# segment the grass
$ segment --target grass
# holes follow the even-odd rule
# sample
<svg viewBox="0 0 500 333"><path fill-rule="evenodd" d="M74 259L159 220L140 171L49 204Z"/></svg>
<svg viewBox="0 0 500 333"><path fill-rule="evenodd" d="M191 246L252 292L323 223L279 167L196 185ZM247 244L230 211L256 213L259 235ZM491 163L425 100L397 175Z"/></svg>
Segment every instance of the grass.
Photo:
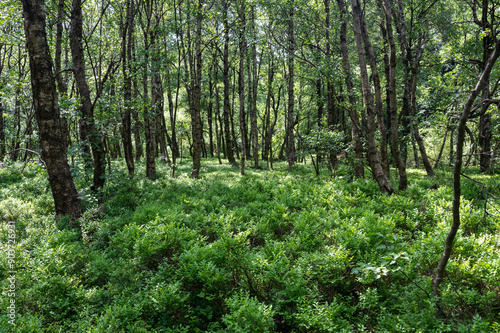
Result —
<svg viewBox="0 0 500 333"><path fill-rule="evenodd" d="M375 182L366 179L350 181L348 168L343 165L332 180L326 170L317 178L311 165L297 165L288 173L286 164L276 163L274 171L247 168L246 176L240 176L238 168L204 159L200 179L190 179L191 165L186 162L177 166L176 178L170 178L169 166L161 164L155 180L144 179L144 166L139 165L136 178L128 179L123 163L115 162L104 192L104 204L100 207L93 196L81 190L86 212L81 220L83 235L67 228L64 222L54 223L50 192L44 170L33 164L22 174L14 168L0 169L0 208L2 251L0 275L2 289L8 288L7 221L16 221L16 332L403 332L500 332L500 242L499 201L489 201L488 211L497 214L484 216L484 198L475 199L482 188L476 183L464 179L463 223L442 289L442 302L446 316L437 319L431 283L451 220L451 184L449 171L440 171L435 179L428 179L418 170L409 170L410 186L406 191L390 196L381 195ZM498 196L500 177L480 176L472 169L469 174L486 183L493 194ZM9 316L0 314L0 332L12 330ZM88 177L77 175L78 188L85 188ZM11 298L2 296L0 307L6 310Z"/></svg>

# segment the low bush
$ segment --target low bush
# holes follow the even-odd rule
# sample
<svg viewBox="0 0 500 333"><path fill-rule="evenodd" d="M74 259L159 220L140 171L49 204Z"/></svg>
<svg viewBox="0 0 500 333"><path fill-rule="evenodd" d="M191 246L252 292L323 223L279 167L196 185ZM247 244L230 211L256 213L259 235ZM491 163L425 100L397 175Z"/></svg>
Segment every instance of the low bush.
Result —
<svg viewBox="0 0 500 333"><path fill-rule="evenodd" d="M80 220L82 233L68 228L63 219L55 224L44 170L33 164L23 174L10 169L0 169L0 218L1 242L0 287L6 289L10 270L7 264L7 222L13 220L16 225L16 332L399 332L500 332L500 254L499 221L493 214L499 206L498 200L490 197L485 215L485 196L479 196L482 186L472 186L465 191L462 209L462 224L442 288L441 309L445 315L437 317L437 305L432 293L432 280L451 221L452 195L448 173L442 172L433 180L425 179L420 172L409 171L411 185L408 190L389 196L381 195L375 182L365 179L350 181L342 164L336 178L311 175L311 169L301 165L289 172L286 165L275 164L276 172L247 168L247 175L240 176L237 169L205 160L200 179L189 179L190 164L178 164L177 178L168 178L168 166L159 166L159 177L151 181L138 176L130 180L123 165L116 164L103 192L103 203L82 190L86 211ZM480 176L491 192L498 197L498 176ZM10 332L9 316L0 313L0 332ZM5 309L9 298L1 298L0 306Z"/></svg>

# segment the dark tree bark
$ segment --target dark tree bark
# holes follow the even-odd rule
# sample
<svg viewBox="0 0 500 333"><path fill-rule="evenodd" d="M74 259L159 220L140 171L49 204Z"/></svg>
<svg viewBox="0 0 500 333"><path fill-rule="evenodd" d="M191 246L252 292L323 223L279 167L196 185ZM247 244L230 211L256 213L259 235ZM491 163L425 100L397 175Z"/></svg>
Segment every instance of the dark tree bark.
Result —
<svg viewBox="0 0 500 333"><path fill-rule="evenodd" d="M0 161L3 161L3 159L6 153L5 128L5 126L3 117L4 113L4 109L2 101L0 99ZM3 69L3 62L2 49L4 45L0 42L0 80Z"/></svg>
<svg viewBox="0 0 500 333"><path fill-rule="evenodd" d="M339 118L338 111L335 104L334 97L335 93L334 92L333 76L331 72L327 72L327 108L328 114L327 123L329 131L333 131L339 122ZM326 18L325 19L325 37L326 41L325 50L325 56L328 62L332 64L332 56L330 40L330 0L324 0ZM335 171L338 163L337 156L335 152L330 152L328 156L330 164Z"/></svg>
<svg viewBox="0 0 500 333"><path fill-rule="evenodd" d="M453 219L452 225L445 241L445 246L444 251L437 268L436 272L436 276L433 282L433 292L435 297L440 297L439 289L444 277L446 267L451 255L454 240L460 226L460 212L461 190L461 174L463 159L463 150L465 138L466 125L474 105L475 100L482 92L484 86L488 84L491 71L500 54L500 41L496 41L494 51L485 63L484 69L474 89L471 90L462 111L457 128L457 140L454 169L453 174L453 205L452 209Z"/></svg>
<svg viewBox="0 0 500 333"><path fill-rule="evenodd" d="M367 159L372 169L373 175L383 193L392 194L394 191L388 181L379 159L377 149L375 138L375 119L376 115L373 96L369 82L366 62L366 58L363 45L362 26L361 22L362 16L359 0L351 0L351 2L353 13L353 28L355 36L356 44L360 65L361 82L362 86L363 99L367 113L366 122L367 157Z"/></svg>
<svg viewBox="0 0 500 333"><path fill-rule="evenodd" d="M487 62L492 54L492 47L494 46L495 42L492 32L498 24L494 21L496 16L490 13L489 11L494 11L495 9L490 8L490 0L472 0L472 7L475 23L484 31L489 31L491 32L482 38L483 45L482 64L482 68L486 67ZM480 154L480 172L488 172L491 167L491 143L492 135L491 131L492 123L492 118L491 113L488 112L488 105L484 104L480 110L479 131L478 142L481 149ZM491 98L490 85L489 80L484 83L481 94L483 100ZM477 14L477 7L481 7L481 17L479 18Z"/></svg>
<svg viewBox="0 0 500 333"><path fill-rule="evenodd" d="M144 128L146 152L146 177L151 178L155 176L156 172L156 140L155 136L156 128L155 124L156 114L154 107L157 101L153 101L154 92L151 92L151 101L149 97L149 86L154 87L155 85L153 77L150 83L150 76L147 70L144 70L142 77L143 92L144 118ZM154 29L153 24L153 1L149 0L142 3L142 9L139 13L140 15L144 15L145 21L143 26L141 26L143 31L144 49L144 65L147 69L150 65L150 58L151 46L150 35L151 29Z"/></svg>
<svg viewBox="0 0 500 333"><path fill-rule="evenodd" d="M396 24L401 41L401 48L404 55L403 60L403 64L405 75L405 86L403 100L403 107L405 115L411 115L410 125L413 132L413 136L418 146L426 172L431 178L435 175L431 164L429 160L425 146L419 130L418 123L416 123L415 118L418 114L416 99L418 72L420 56L423 51L423 46L421 40L421 38L417 44L416 50L414 53L412 48L413 40L409 41L404 15L403 4L401 0L398 0L398 8L397 15L393 15L396 19ZM414 148L416 164L418 165L417 153Z"/></svg>
<svg viewBox="0 0 500 333"><path fill-rule="evenodd" d="M0 162L1 160L2 162L6 152L5 131L5 126L3 117L4 111L4 109L2 101L0 99ZM4 46L1 42L0 45L0 80L3 69L3 61L2 50Z"/></svg>
<svg viewBox="0 0 500 333"><path fill-rule="evenodd" d="M246 118L245 111L245 60L247 56L247 48L245 35L246 27L245 2L241 0L241 4L239 16L241 26L240 27L239 45L240 49L239 70L238 90L239 98L239 121L241 137L241 150L240 171L241 175L245 175L245 164L247 152Z"/></svg>
<svg viewBox="0 0 500 333"><path fill-rule="evenodd" d="M151 104L155 127L155 149L156 151L155 156L160 155L163 162L166 158L169 164L170 162L169 155L167 149L166 136L167 138L166 124L164 114L164 94L162 78L160 71L161 62L160 61L159 48L157 42L157 33L154 28L150 32L150 37L152 56L151 93L152 97ZM156 22L155 27L158 23L160 19L158 15L155 20ZM157 148L159 144L159 155Z"/></svg>
<svg viewBox="0 0 500 333"><path fill-rule="evenodd" d="M274 74L275 74L274 63L274 59L272 53L269 53L270 60L269 63L268 76L268 80L267 84L268 90L266 98L265 117L265 123L263 143L262 158L269 162L272 158L272 139L274 132L274 128L276 124L277 120L277 115L279 108L282 87L281 85L278 91L278 100L276 101L273 90ZM271 108L273 109L274 117L273 123L271 125Z"/></svg>
<svg viewBox="0 0 500 333"><path fill-rule="evenodd" d="M355 97L353 93L353 84L351 78L351 68L348 54L347 41L347 27L346 18L347 12L344 0L337 0L341 14L340 39L340 44L345 81L349 102L349 115L351 119L351 135L353 143L354 156L353 161L355 178L364 178L364 168L361 162L363 158L363 149L361 140L363 136L361 125L358 114L355 107L356 103Z"/></svg>
<svg viewBox="0 0 500 333"><path fill-rule="evenodd" d="M378 72L376 55L370 40L365 20L364 14L360 14L361 26L361 33L363 38L365 53L368 58L371 71L371 78L372 78L375 95L375 102L374 106L378 127L380 134L380 142L379 146L380 152L380 156L379 160L386 177L388 180L390 176L389 169L389 164L387 148L387 133L385 125L382 98L382 92L379 72Z"/></svg>
<svg viewBox="0 0 500 333"><path fill-rule="evenodd" d="M126 9L126 16L124 26L122 33L122 66L124 81L124 85L123 89L124 93L124 109L121 115L122 124L121 129L121 135L123 143L124 153L126 163L129 175L134 176L135 169L132 141L132 126L131 119L132 97L132 70L131 66L132 58L132 48L134 28L134 4L133 0L127 0Z"/></svg>
<svg viewBox="0 0 500 333"><path fill-rule="evenodd" d="M289 168L290 168L294 165L296 160L295 141L294 137L295 115L294 109L295 105L295 100L294 87L295 81L294 74L295 46L294 25L295 5L294 0L290 0L290 6L288 16L288 103L287 126L287 157Z"/></svg>
<svg viewBox="0 0 500 333"><path fill-rule="evenodd" d="M217 85L215 87L215 118L215 125L216 147L216 154L220 165L221 164L222 164L221 156L220 151L221 153L221 138L222 136L219 130L219 126L220 110L220 100L219 91ZM217 67L216 65L216 70L215 77L217 77Z"/></svg>
<svg viewBox="0 0 500 333"><path fill-rule="evenodd" d="M229 32L228 13L229 5L226 0L222 0L223 12L224 39L223 62L223 78L224 82L223 99L223 104L224 132L225 136L226 156L229 163L234 164L236 163L233 150L233 143L231 139L230 121L231 117L231 109L229 96L230 94L229 62Z"/></svg>
<svg viewBox="0 0 500 333"><path fill-rule="evenodd" d="M35 114L39 129L40 144L42 149L42 157L46 164L57 217L70 215L74 220L82 216L82 208L66 157L63 141L63 134L61 128L58 100L55 79L52 68L52 61L45 31L45 6L43 0L23 0L24 26L31 73L31 81Z"/></svg>
<svg viewBox="0 0 500 333"><path fill-rule="evenodd" d="M215 51L212 59L212 63L211 67L209 71L209 99L207 111L208 135L209 133L209 151L208 153L213 159L214 155L214 137L213 139L214 132L213 124L214 102L214 80L216 86L217 82L216 72L215 68L217 67L217 59Z"/></svg>
<svg viewBox="0 0 500 333"><path fill-rule="evenodd" d="M55 62L55 71L57 86L60 96L67 97L67 84L62 73L62 46L63 34L64 12L64 8L65 0L59 0L58 7L57 20L56 27L56 31ZM61 116L61 122L63 134L63 141L66 150L71 143L71 138L69 130L69 125L66 118L63 116Z"/></svg>
<svg viewBox="0 0 500 333"><path fill-rule="evenodd" d="M81 0L73 0L71 15L70 45L73 63L73 69L76 83L81 99L81 110L82 116L80 122L80 129L82 142L90 142L93 159L94 174L92 188L93 191L98 191L104 186L105 180L105 169L106 165L105 154L102 137L95 127L94 118L94 106L91 100L90 91L86 78L83 50L81 45L83 32L82 4Z"/></svg>
<svg viewBox="0 0 500 333"><path fill-rule="evenodd" d="M258 77L257 58L257 38L255 18L255 5L252 5L250 13L251 17L252 43L251 49L252 57L252 102L250 106L251 128L251 133L252 153L254 161L254 167L259 167L258 137L257 116L257 105L258 87L258 83L259 75Z"/></svg>
<svg viewBox="0 0 500 333"><path fill-rule="evenodd" d="M173 163L176 164L176 158L180 157L179 148L177 140L176 122L177 118L177 103L174 103L172 92L170 73L167 69L166 81L167 85L167 95L169 114L171 130L171 137L170 144L171 146ZM177 87L176 102L177 99L179 88L180 81L178 78L177 83Z"/></svg>
<svg viewBox="0 0 500 333"><path fill-rule="evenodd" d="M396 70L397 66L396 59L396 51L392 23L392 12L390 2L389 0L384 0L383 7L382 5L385 15L385 19L388 43L389 45L389 75L388 90L387 92L389 96L389 113L391 121L391 137L393 157L394 157L399 173L400 178L399 181L399 190L405 190L408 186L408 181L407 177L406 166L401 156L399 149L399 136L398 132L397 109L396 75Z"/></svg>
<svg viewBox="0 0 500 333"><path fill-rule="evenodd" d="M139 115L139 111L137 107L132 107L131 114L133 122L133 130L135 145L135 161L139 162L143 155L143 149L142 138L141 134L143 131L143 124L140 119ZM138 98L138 82L134 79L132 84L133 88L132 95L132 100L137 102Z"/></svg>
<svg viewBox="0 0 500 333"><path fill-rule="evenodd" d="M6 153L6 149L5 132L4 128L5 128L3 116L4 114L4 108L2 103L0 100L0 161L3 161L3 159Z"/></svg>
<svg viewBox="0 0 500 333"><path fill-rule="evenodd" d="M19 46L18 63L18 81L16 85L15 95L14 110L14 121L15 119L14 128L15 136L12 137L12 147L11 158L13 162L17 161L20 149L21 137L21 110L22 106L21 99L21 84L23 76L24 69L24 65L22 63L21 50L21 46Z"/></svg>
<svg viewBox="0 0 500 333"><path fill-rule="evenodd" d="M447 124L446 128L442 143L440 149L434 165L434 169L436 169L438 166L442 156L444 149L444 147L446 143L448 133L450 129L450 126L448 125Z"/></svg>
<svg viewBox="0 0 500 333"><path fill-rule="evenodd" d="M188 89L188 96L191 114L191 122L193 142L193 168L191 176L196 179L199 174L201 166L201 159L203 135L202 131L201 114L201 89L202 67L201 30L203 15L203 0L198 0L196 15L196 27L194 41L194 55L192 54L192 50L188 50L189 54L189 59L190 81ZM188 28L188 39L190 39L190 25Z"/></svg>

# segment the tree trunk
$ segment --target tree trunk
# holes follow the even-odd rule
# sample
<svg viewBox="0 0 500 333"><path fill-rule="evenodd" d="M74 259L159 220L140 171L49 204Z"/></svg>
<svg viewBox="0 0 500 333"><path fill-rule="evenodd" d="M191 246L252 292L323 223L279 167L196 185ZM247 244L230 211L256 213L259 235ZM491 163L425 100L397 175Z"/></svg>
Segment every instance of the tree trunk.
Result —
<svg viewBox="0 0 500 333"><path fill-rule="evenodd" d="M223 98L223 115L224 123L225 145L225 154L227 158L229 163L234 164L236 163L233 150L233 143L231 139L230 120L231 116L230 97L229 99L230 91L229 64L229 34L228 11L229 4L226 0L222 0L223 12L224 39L223 62L223 79L224 83Z"/></svg>
<svg viewBox="0 0 500 333"><path fill-rule="evenodd" d="M19 76L17 85L15 93L14 112L14 116L15 122L14 129L15 135L12 139L12 148L11 159L15 162L18 158L21 139L21 103L20 99L21 91L21 71L19 68ZM19 57L19 62L21 61Z"/></svg>
<svg viewBox="0 0 500 333"><path fill-rule="evenodd" d="M29 57L34 108L39 129L40 144L42 149L42 157L46 164L55 207L56 216L59 217L68 215L75 219L79 218L83 213L80 201L71 173L64 149L55 79L52 69L52 62L45 29L45 11L44 0L23 0L24 22L25 33Z"/></svg>
<svg viewBox="0 0 500 333"><path fill-rule="evenodd" d="M4 128L5 128L3 116L4 114L4 108L2 103L0 100L0 162L3 161L4 157L6 153L6 149L5 132Z"/></svg>
<svg viewBox="0 0 500 333"><path fill-rule="evenodd" d="M214 74L214 70L210 67L209 74L209 102L207 110L207 116L209 140L209 151L210 157L214 158L214 149L213 130L214 132L213 125L213 114L214 102L213 104L214 98L214 80L217 85L217 78ZM211 67L216 68L216 63L217 59L214 51L214 55L212 61L213 62Z"/></svg>
<svg viewBox="0 0 500 333"><path fill-rule="evenodd" d="M1 99L0 101L0 162L2 162L6 153L5 129L4 119L3 118L4 113L4 109ZM0 61L0 79L3 69L3 63L4 62ZM0 56L3 46L3 44L0 44Z"/></svg>
<svg viewBox="0 0 500 333"><path fill-rule="evenodd" d="M156 145L155 134L155 128L154 124L155 114L152 108L153 104L153 100L151 98L150 105L148 105L149 95L149 86L148 88L149 79L147 71L144 71L143 78L143 85L144 107L144 126L146 150L146 177L149 178L153 177L156 173L156 167L155 160L156 156L155 149ZM147 67L148 62L147 50L145 53L145 62ZM147 38L145 38L145 45L148 45Z"/></svg>
<svg viewBox="0 0 500 333"><path fill-rule="evenodd" d="M290 168L295 164L296 158L294 134L295 117L294 108L295 104L294 85L294 68L295 48L294 25L294 16L295 12L294 7L294 0L290 0L290 5L288 19L288 93L288 106L287 123L288 127L287 132L287 157L289 168Z"/></svg>
<svg viewBox="0 0 500 333"><path fill-rule="evenodd" d="M202 69L201 30L203 14L202 12L203 8L203 0L199 0L196 16L195 52L194 59L193 58L190 65L191 77L191 81L190 85L191 93L191 118L193 142L193 168L191 176L196 179L199 174L201 166L202 136L203 137L201 119L201 87Z"/></svg>
<svg viewBox="0 0 500 333"><path fill-rule="evenodd" d="M362 88L363 98L367 114L366 134L367 146L367 158L372 169L373 175L383 193L392 194L394 191L390 185L385 174L379 159L377 149L375 138L375 121L376 113L374 109L374 101L369 82L365 55L363 47L363 41L361 21L362 12L360 7L359 0L351 0L351 3L353 11L353 28L355 36L357 50L360 63L360 69Z"/></svg>
<svg viewBox="0 0 500 333"><path fill-rule="evenodd" d="M391 5L389 0L384 0L384 5L382 6L385 13L385 17L387 36L389 47L389 78L388 87L389 101L390 103L389 108L391 123L391 137L393 157L394 157L399 173L400 178L399 181L399 190L405 190L408 186L406 167L399 150L399 136L398 132L397 109L396 75L396 69L397 65L396 60L396 51L392 23L392 14Z"/></svg>
<svg viewBox="0 0 500 333"><path fill-rule="evenodd" d="M59 0L58 7L56 29L56 35L55 58L55 73L56 78L57 86L60 96L67 98L67 85L62 73L62 42L63 34L64 12L64 8L65 0ZM71 143L71 139L69 130L69 126L66 117L61 115L61 123L63 135L63 144L65 145L65 149L67 149Z"/></svg>
<svg viewBox="0 0 500 333"><path fill-rule="evenodd" d="M422 52L423 46L421 42L418 43L417 50L414 55L408 36L404 15L403 2L400 0L398 2L398 12L395 16L399 34L401 37L401 48L404 55L403 65L405 73L405 94L403 100L404 109L408 110L402 114L411 115L410 127L413 129L413 135L418 146L426 172L430 177L434 177L434 172L428 157L423 140L419 131L418 125L415 121L418 112L417 108L416 97L417 88L419 55ZM418 161L416 158L416 162L418 165Z"/></svg>
<svg viewBox="0 0 500 333"><path fill-rule="evenodd" d="M137 107L133 107L131 111L133 122L134 123L133 130L135 145L135 161L139 162L143 155L143 148L141 135L142 131L143 124L142 124L139 116L139 112ZM138 82L134 78L133 83L133 87L132 98L134 101L138 100Z"/></svg>
<svg viewBox="0 0 500 333"><path fill-rule="evenodd" d="M92 188L93 191L99 191L104 186L105 180L105 169L106 165L105 152L101 135L95 128L94 117L94 106L91 100L89 87L86 79L84 58L83 51L81 44L83 32L82 4L81 0L73 0L71 15L70 46L72 55L74 74L76 83L81 99L81 109L82 115L80 123L80 129L82 137L82 141L90 143L93 159L94 174Z"/></svg>
<svg viewBox="0 0 500 333"><path fill-rule="evenodd" d="M167 137L164 110L164 93L162 79L160 71L161 62L160 61L159 48L157 44L157 35L156 31L151 31L150 36L152 55L152 66L151 89L152 100L151 103L155 126L155 149L158 153L154 153L156 157L160 156L163 162L166 158L170 164L170 161L169 155L167 150L166 135ZM157 150L158 144L160 146L159 155ZM159 16L155 19L159 21Z"/></svg>
<svg viewBox="0 0 500 333"><path fill-rule="evenodd" d="M176 159L180 156L178 143L177 140L176 122L177 118L177 108L173 101L170 73L171 72L167 71L166 79L167 87L167 95L169 114L170 118L171 134L171 146L173 163L176 164ZM177 88L179 85L179 79L178 81Z"/></svg>
<svg viewBox="0 0 500 333"><path fill-rule="evenodd" d="M488 113L488 106L486 103L481 109L479 125L479 133L478 142L481 149L480 154L480 172L488 172L491 167L491 144L492 134L491 130L492 124L492 117L490 113ZM490 0L482 0L481 3L482 11L481 16L480 25L482 30L485 31L493 30L498 24L494 22L495 16L491 14L491 22L489 21L490 17L489 10L490 4ZM491 32L482 38L483 46L483 54L482 65L485 67L489 58L490 58L492 47L494 43L492 32ZM490 99L490 85L489 80L484 83L481 94L481 99ZM495 9L491 9L492 11L496 11L496 6ZM475 2L479 0L474 0Z"/></svg>
<svg viewBox="0 0 500 333"><path fill-rule="evenodd" d="M384 117L382 102L382 96L380 78L377 66L377 59L372 45L369 36L365 20L364 15L360 15L361 25L361 32L363 39L366 57L368 56L369 63L371 70L371 77L373 81L373 85L375 94L375 101L374 108L376 117L378 121L378 129L380 133L380 156L379 160L386 177L386 178L390 178L389 167L389 162L387 150L387 134Z"/></svg>
<svg viewBox="0 0 500 333"><path fill-rule="evenodd" d="M240 171L241 175L245 175L245 164L247 149L247 137L246 133L245 110L245 79L244 75L245 69L245 60L247 53L246 49L245 28L246 28L245 3L246 2L242 1L239 16L241 26L240 27L240 32L239 45L240 49L239 72L238 92L239 96L239 119L241 138L241 150Z"/></svg>
<svg viewBox="0 0 500 333"><path fill-rule="evenodd" d="M333 131L339 122L339 116L334 101L334 95L333 74L329 71L327 74L327 108L328 114L327 123L329 131ZM325 40L326 38L325 55L328 63L332 63L331 55L330 34L330 0L324 0L325 8L325 13L326 17L325 22ZM336 152L329 152L328 156L330 164L335 171L338 163ZM319 154L318 156L318 168L319 166Z"/></svg>
<svg viewBox="0 0 500 333"><path fill-rule="evenodd" d="M219 125L218 127L219 122L220 108L220 99L219 92L217 84L215 86L215 97L216 101L215 106L215 125L216 147L216 154L220 165L221 164L222 164L221 156L220 151L221 153L221 135L219 131ZM217 66L215 66L215 77L217 78L218 73L217 68Z"/></svg>
<svg viewBox="0 0 500 333"><path fill-rule="evenodd" d="M151 86L151 88L156 90L156 83L153 77L154 74L151 75L151 82L150 84L149 71L144 69L142 78L143 92L143 107L144 127L146 152L146 177L151 178L155 176L156 172L156 149L155 126L156 112L155 108L157 101L152 100L157 97L155 91L151 91L151 101L149 97L149 83ZM151 51L150 30L153 29L152 25L153 5L150 1L142 2L143 10L143 15L145 15L145 26L142 26L144 47L144 67L147 68L150 66L150 62L149 55Z"/></svg>
<svg viewBox="0 0 500 333"><path fill-rule="evenodd" d="M445 241L445 245L444 252L441 258L436 271L436 276L433 282L433 292L435 297L440 297L439 287L444 277L446 267L452 252L454 240L460 226L460 211L461 189L461 175L463 156L463 150L465 138L466 124L471 112L475 100L482 91L484 87L488 82L491 71L500 54L500 42L497 40L494 51L485 63L484 69L474 89L470 91L459 121L457 129L457 145L455 157L455 162L453 176L453 206L452 210L453 216L453 220L452 225Z"/></svg>
<svg viewBox="0 0 500 333"><path fill-rule="evenodd" d="M450 127L451 126L447 125L446 128L442 143L439 151L438 156L436 160L434 165L434 169L436 169L438 166L442 156L444 149L445 144L447 139L447 137Z"/></svg>
<svg viewBox="0 0 500 333"><path fill-rule="evenodd" d="M353 84L351 78L351 71L347 45L347 24L345 18L347 14L346 6L344 0L337 0L341 14L340 39L340 44L345 81L349 102L349 115L351 119L351 135L353 143L354 157L353 159L354 173L355 178L364 178L364 168L361 162L363 158L363 153L362 140L363 135L359 118L356 108L356 101L353 92Z"/></svg>
<svg viewBox="0 0 500 333"><path fill-rule="evenodd" d="M125 159L129 175L133 177L135 169L133 153L132 140L131 112L132 98L132 75L131 71L132 53L133 19L134 19L133 12L133 0L127 0L126 19L124 26L122 40L122 65L124 81L124 109L121 115L122 123L121 130Z"/></svg>
<svg viewBox="0 0 500 333"><path fill-rule="evenodd" d="M263 134L264 132L262 155L262 159L268 161L269 159L269 154L272 134L270 125L271 109L271 99L273 99L274 101L273 94L274 66L272 52L269 53L270 61L268 71L268 75L267 86L268 90L266 98L265 115L264 129Z"/></svg>
<svg viewBox="0 0 500 333"><path fill-rule="evenodd" d="M253 96L252 101L252 105L248 106L252 109L250 110L251 116L251 131L252 153L254 161L254 167L259 168L258 138L257 115L257 107L258 85L258 80L259 78L257 70L257 38L255 18L255 5L252 5L251 9L252 35L252 55L253 83L252 92Z"/></svg>

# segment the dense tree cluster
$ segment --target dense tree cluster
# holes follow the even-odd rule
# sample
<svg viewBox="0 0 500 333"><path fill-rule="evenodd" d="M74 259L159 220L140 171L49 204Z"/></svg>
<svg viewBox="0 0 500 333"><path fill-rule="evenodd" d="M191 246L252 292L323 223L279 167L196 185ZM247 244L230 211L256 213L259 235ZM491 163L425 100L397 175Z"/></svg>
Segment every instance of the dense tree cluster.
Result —
<svg viewBox="0 0 500 333"><path fill-rule="evenodd" d="M52 75L57 85L64 145L73 156L82 156L88 168L94 170L94 190L102 187L105 177L106 157L125 157L130 175L134 174L134 162L145 155L148 177L154 176L156 157L174 163L184 150L193 157L193 177L199 174L203 157L218 156L234 164L239 157L244 174L245 159L252 159L254 166L259 166L259 160L285 159L291 165L304 158L303 142L313 132L324 128L344 133L346 142L350 142L346 155L357 177L364 175L361 166L368 165L383 192L394 192L389 183L391 164L398 169L400 190L407 187L406 167L422 163L430 177L443 158L443 150L447 146L453 163L457 124L468 92L484 70L496 44L496 5L489 1L456 1L445 4L437 1L342 1L212 1L61 1L35 1L44 11L48 45L53 63ZM30 150L39 150L32 93L29 84L28 48L30 36L23 33L21 11L16 1L7 1L2 10L0 49L2 90L0 132L1 158L27 158ZM467 162L480 164L482 172L490 170L499 141L495 134L498 120L493 111L498 83L494 69L493 77L484 84L466 126ZM325 158L334 169L338 151L333 151Z"/></svg>
<svg viewBox="0 0 500 333"><path fill-rule="evenodd" d="M13 0L3 0L0 13L0 159L25 160L38 151L46 163L58 215L80 216L82 212L66 155L93 175L92 190L98 192L103 186L113 158L124 158L130 175L134 176L136 161L145 158L147 178L155 177L157 160L171 163L173 176L177 159L189 154L193 159L192 176L197 178L202 169L204 157L216 157L235 165L239 158L242 175L249 159L257 169L264 160L271 169L274 159L286 160L290 167L311 157L317 173L322 163L335 170L340 157L352 166L352 177L364 177L366 166L384 194L408 188L407 168L423 166L429 178L434 176L434 169L444 164L455 165L454 221L435 283L436 295L459 224L460 176L462 164L477 163L482 172L490 172L497 158L500 142L497 92L500 79L495 63L499 55L497 3L489 0L450 1L422 0L332 1L292 0L283 1L139 0L103 1L85 0L22 0L22 5Z"/></svg>

